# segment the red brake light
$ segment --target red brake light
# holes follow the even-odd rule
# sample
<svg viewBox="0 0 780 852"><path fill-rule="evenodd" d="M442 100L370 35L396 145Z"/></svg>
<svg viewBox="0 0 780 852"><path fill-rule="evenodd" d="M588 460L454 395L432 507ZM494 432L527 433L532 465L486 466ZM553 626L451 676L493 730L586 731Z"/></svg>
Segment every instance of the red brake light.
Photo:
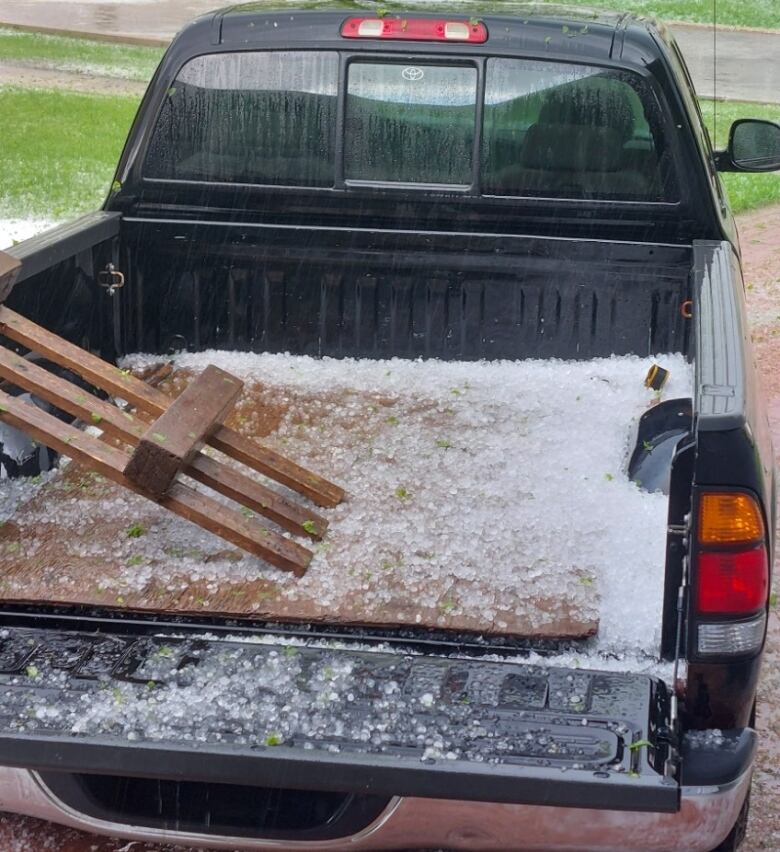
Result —
<svg viewBox="0 0 780 852"><path fill-rule="evenodd" d="M697 611L701 614L711 614L740 616L756 613L765 607L768 595L769 571L763 516L758 501L748 493L733 491L706 491L700 494L698 505L696 537L698 544L696 556L695 593Z"/></svg>
<svg viewBox="0 0 780 852"><path fill-rule="evenodd" d="M435 19L400 18L396 17L374 18L353 17L346 20L341 27L341 36L347 38L365 38L422 41L453 41L465 43L486 43L488 35L486 27L482 22Z"/></svg>
<svg viewBox="0 0 780 852"><path fill-rule="evenodd" d="M740 615L754 613L765 606L768 593L768 562L766 549L763 545L746 550L710 552L704 551L699 554L697 564L696 604L700 614L719 614Z"/></svg>

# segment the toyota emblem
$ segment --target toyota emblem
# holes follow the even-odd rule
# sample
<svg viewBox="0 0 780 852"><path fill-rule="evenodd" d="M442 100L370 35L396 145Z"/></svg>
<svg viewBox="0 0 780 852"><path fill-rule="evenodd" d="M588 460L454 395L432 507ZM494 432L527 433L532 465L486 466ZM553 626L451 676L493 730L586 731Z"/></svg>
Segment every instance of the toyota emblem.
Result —
<svg viewBox="0 0 780 852"><path fill-rule="evenodd" d="M419 81L424 77L424 73L422 69L418 67L407 67L403 69L402 74L403 78L409 81Z"/></svg>

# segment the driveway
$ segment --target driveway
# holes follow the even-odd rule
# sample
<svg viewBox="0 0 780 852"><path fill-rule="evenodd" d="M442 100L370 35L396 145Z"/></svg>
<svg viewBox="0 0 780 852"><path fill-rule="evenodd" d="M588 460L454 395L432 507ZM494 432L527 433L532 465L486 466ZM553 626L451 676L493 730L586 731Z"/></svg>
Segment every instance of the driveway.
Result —
<svg viewBox="0 0 780 852"><path fill-rule="evenodd" d="M671 28L684 55L699 96L709 98L716 94L718 98L780 104L780 33L731 30L717 30L717 77L714 79L713 54L713 28L675 25ZM717 90L712 82L717 79Z"/></svg>

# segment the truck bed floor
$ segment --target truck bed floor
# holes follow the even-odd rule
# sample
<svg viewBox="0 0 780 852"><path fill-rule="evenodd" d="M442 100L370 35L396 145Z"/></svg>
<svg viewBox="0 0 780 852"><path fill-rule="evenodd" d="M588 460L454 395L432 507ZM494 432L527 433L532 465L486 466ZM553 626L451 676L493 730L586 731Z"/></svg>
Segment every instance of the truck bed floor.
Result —
<svg viewBox="0 0 780 852"><path fill-rule="evenodd" d="M196 371L214 361L248 382L229 423L347 488L347 502L326 513L332 525L303 580L284 575L148 502L71 465L51 479L0 528L1 600L60 604L79 603L172 613L204 613L298 621L391 626L405 624L530 637L582 638L596 633L607 580L621 579L630 558L632 582L641 583L644 598L661 581L666 498L641 492L622 472L632 424L654 397L643 385L647 359L625 358L570 364L560 362L476 363L345 361L213 352L187 357L162 388L176 395ZM688 376L680 359L672 374L683 390ZM641 573L654 572L655 579L649 586Z"/></svg>

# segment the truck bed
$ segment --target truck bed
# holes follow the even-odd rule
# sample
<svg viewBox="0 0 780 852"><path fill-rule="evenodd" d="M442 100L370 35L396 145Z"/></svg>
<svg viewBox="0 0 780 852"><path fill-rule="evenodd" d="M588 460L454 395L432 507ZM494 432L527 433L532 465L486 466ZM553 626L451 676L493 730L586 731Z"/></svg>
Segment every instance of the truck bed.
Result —
<svg viewBox="0 0 780 852"><path fill-rule="evenodd" d="M314 359L300 356L211 352L177 357L175 371L161 387L174 396L209 362L239 375L247 384L229 424L343 485L349 494L344 505L326 512L331 526L303 580L282 574L156 506L72 465L35 490L0 529L3 575L0 593L5 601L108 606L165 613L203 613L292 621L383 626L413 625L536 638L585 638L599 631L630 646L652 649L661 604L667 498L645 493L627 478L625 464L636 420L657 397L642 384L651 360L627 357L573 363L538 361L485 363ZM690 369L680 355L662 359L673 372L666 397L690 395ZM135 356L127 362L141 370L158 359ZM641 585L643 607L632 604L631 586Z"/></svg>

